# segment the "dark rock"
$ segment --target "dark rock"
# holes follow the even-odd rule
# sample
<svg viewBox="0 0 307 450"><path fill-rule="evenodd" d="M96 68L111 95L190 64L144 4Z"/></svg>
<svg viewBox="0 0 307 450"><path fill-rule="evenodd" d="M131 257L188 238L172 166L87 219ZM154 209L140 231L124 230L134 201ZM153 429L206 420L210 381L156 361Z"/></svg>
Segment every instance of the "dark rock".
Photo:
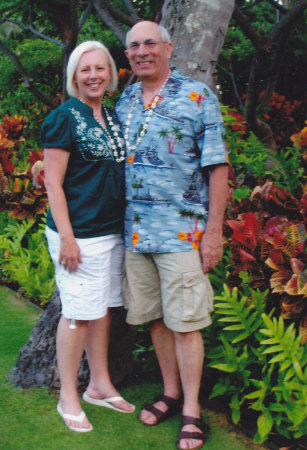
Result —
<svg viewBox="0 0 307 450"><path fill-rule="evenodd" d="M52 389L59 389L60 383L56 357L56 333L58 324L61 314L61 307L59 294L56 290L46 309L42 314L32 331L28 342L20 349L15 367L10 372L8 376L14 385L24 388L28 388L38 386L47 386ZM122 307L111 309L111 320L109 354L109 368L112 381L117 386L127 382L132 375L133 367L132 351L135 334L130 326L125 322L126 312ZM83 390L87 387L89 379L89 369L85 353L79 367L77 386L79 390Z"/></svg>

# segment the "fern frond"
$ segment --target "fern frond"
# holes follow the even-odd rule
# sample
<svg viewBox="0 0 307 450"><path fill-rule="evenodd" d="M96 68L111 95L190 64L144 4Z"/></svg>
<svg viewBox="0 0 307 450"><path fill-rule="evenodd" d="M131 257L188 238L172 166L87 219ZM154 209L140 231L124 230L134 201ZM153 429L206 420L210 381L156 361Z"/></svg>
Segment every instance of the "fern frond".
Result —
<svg viewBox="0 0 307 450"><path fill-rule="evenodd" d="M217 321L224 323L231 323L232 325L225 326L223 329L227 331L241 332L230 342L235 343L242 341L255 333L262 323L260 312L264 312L264 299L266 295L266 292L261 294L257 291L250 290L251 298L245 295L239 297L237 288L234 288L231 292L227 285L224 285L224 290L220 296L214 298L220 302L216 302L214 306L217 314L224 315Z"/></svg>
<svg viewBox="0 0 307 450"><path fill-rule="evenodd" d="M285 372L284 379L285 381L289 380L296 375L301 382L307 383L306 370L304 374L304 367L307 366L307 357L303 347L300 342L300 336L296 336L296 334L293 323L285 330L283 318L281 316L277 322L277 318L272 319L265 314L262 315L263 320L267 328L263 329L259 331L270 338L261 340L261 344L270 346L263 352L264 354L277 353L274 357L270 359L269 363L274 363L278 362L280 365L280 371Z"/></svg>

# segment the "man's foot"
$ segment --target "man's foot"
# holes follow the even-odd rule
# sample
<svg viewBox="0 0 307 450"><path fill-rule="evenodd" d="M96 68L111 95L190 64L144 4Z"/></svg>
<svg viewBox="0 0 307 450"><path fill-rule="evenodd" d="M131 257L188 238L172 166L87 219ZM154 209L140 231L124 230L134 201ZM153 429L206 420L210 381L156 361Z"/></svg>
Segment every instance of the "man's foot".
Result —
<svg viewBox="0 0 307 450"><path fill-rule="evenodd" d="M209 426L203 422L202 418L197 418L189 416L183 416L182 421L181 427L176 444L178 449L183 450L187 449L194 450L202 448L209 435Z"/></svg>
<svg viewBox="0 0 307 450"><path fill-rule="evenodd" d="M180 399L175 399L166 395L162 394L154 398L154 403L150 404L147 403L143 405L143 408L140 414L139 418L144 425L152 426L156 425L170 417L180 412L182 407Z"/></svg>

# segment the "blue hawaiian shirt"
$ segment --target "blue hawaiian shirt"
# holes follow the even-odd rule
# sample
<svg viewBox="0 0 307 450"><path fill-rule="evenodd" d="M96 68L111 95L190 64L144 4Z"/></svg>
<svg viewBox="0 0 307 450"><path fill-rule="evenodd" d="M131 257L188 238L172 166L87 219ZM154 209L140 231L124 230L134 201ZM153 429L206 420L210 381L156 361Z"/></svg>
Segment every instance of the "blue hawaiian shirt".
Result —
<svg viewBox="0 0 307 450"><path fill-rule="evenodd" d="M151 253L180 252L197 249L202 235L205 229L209 203L208 179L205 167L226 163L227 159L224 138L224 127L218 101L214 93L203 83L183 76L174 70L160 96L148 125L147 130L137 148L131 151L127 149L126 172L126 194L127 204L125 218L125 246L134 252ZM135 104L129 129L129 139L132 148L135 143L150 109L150 105L144 106L140 82L126 88L116 106L116 111L125 135L126 122L134 97Z"/></svg>

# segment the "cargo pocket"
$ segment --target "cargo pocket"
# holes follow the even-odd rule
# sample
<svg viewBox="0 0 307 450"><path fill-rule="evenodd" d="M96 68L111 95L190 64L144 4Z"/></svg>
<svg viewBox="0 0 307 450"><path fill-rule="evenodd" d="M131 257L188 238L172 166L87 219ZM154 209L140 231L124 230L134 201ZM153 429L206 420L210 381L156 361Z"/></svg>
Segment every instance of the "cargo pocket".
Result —
<svg viewBox="0 0 307 450"><path fill-rule="evenodd" d="M74 274L69 274L69 276L68 277L66 272L63 272L67 269L62 268L63 274L63 276L59 276L57 282L58 286L60 290L66 298L71 298L73 299L82 296L82 290L84 289L83 282L77 277L76 276L74 280ZM84 293L86 294L86 289Z"/></svg>
<svg viewBox="0 0 307 450"><path fill-rule="evenodd" d="M187 272L182 275L183 279L183 287L182 302L181 319L184 321L191 322L200 321L207 317L213 309L213 291L208 276L199 271Z"/></svg>

